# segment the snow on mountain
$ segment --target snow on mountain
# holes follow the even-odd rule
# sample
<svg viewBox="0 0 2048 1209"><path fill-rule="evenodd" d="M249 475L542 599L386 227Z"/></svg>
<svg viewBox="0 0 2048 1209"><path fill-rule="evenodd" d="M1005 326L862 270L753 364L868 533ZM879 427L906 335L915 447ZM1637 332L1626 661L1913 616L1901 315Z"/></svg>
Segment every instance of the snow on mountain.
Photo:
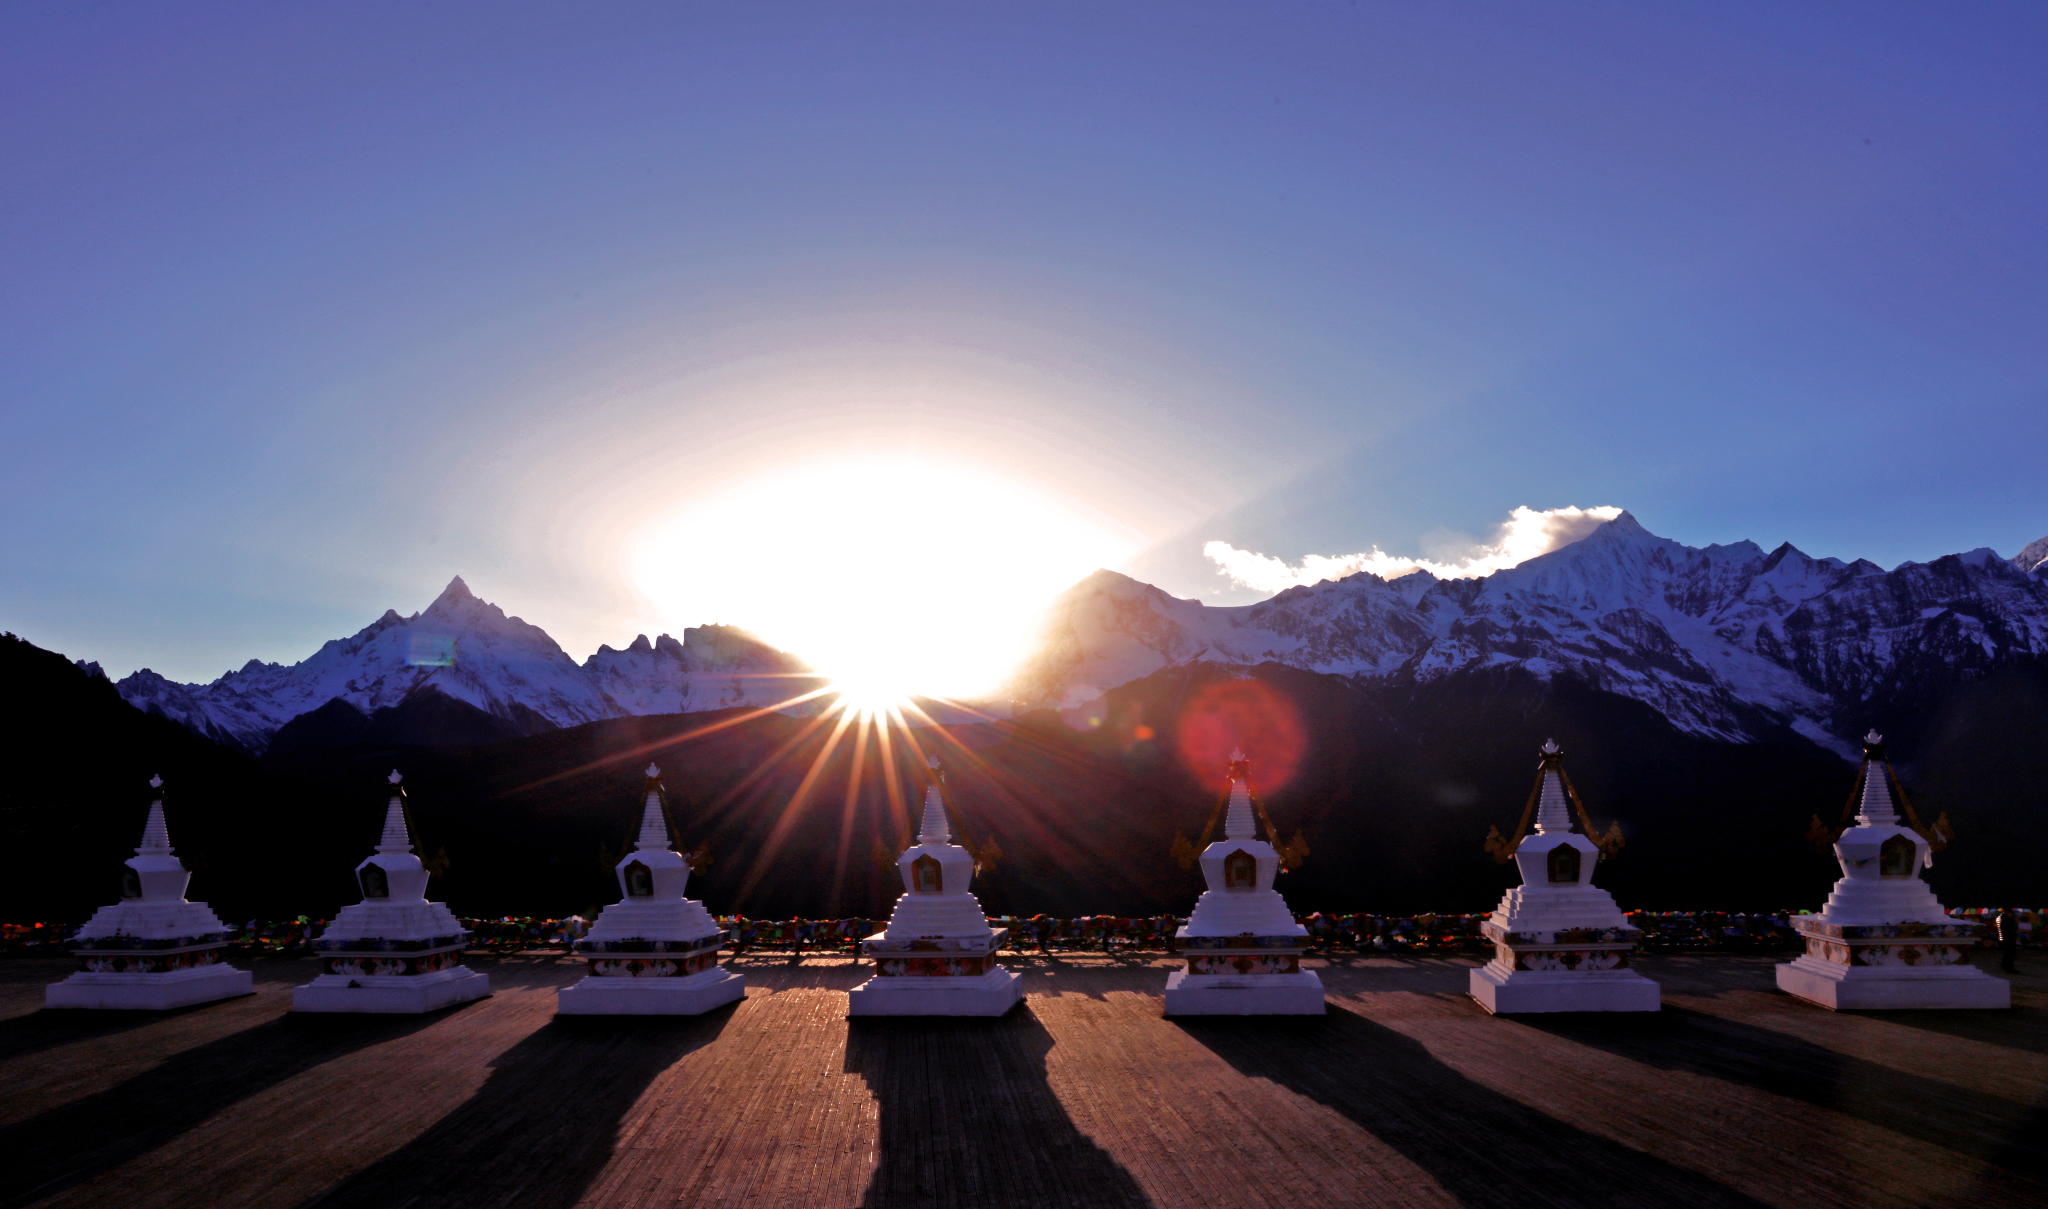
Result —
<svg viewBox="0 0 2048 1209"><path fill-rule="evenodd" d="M2048 581L1984 550L1884 571L1870 563L1811 558L1787 544L1767 554L1751 542L1694 549L1650 533L1626 512L1582 540L1481 579L1440 580L1412 575L1390 582L1368 573L1291 589L1255 606L1210 609L1103 571L1063 594L1050 613L1041 650L1009 686L1020 707L1077 708L1121 683L1193 660L1243 667L1269 660L1314 671L1369 679L1425 681L1462 672L1515 665L1546 679L1562 672L1653 706L1684 730L1739 741L1776 722L1846 751L1863 700L1920 679L2048 654Z"/></svg>
<svg viewBox="0 0 2048 1209"><path fill-rule="evenodd" d="M1067 591L1055 603L1034 655L1009 683L1009 695L1024 705L1076 706L1100 696L1104 691L1168 666L1204 659L1231 664L1250 664L1294 654L1300 643L1275 632L1248 626L1243 608L1207 608L1198 601L1182 600L1114 571L1099 570Z"/></svg>
<svg viewBox="0 0 2048 1209"><path fill-rule="evenodd" d="M1312 671L1378 681L1421 681L1509 666L1546 678L1564 674L1653 706L1683 730L1741 742L1784 724L1843 752L1865 724L1866 702L1954 676L2048 655L2048 537L2008 561L1985 549L1885 571L1871 563L1812 558L1787 544L1767 553L1750 541L1695 549L1650 533L1625 512L1579 541L1483 578L1440 579L1420 571L1389 581L1370 573L1293 588L1251 607L1211 608L1110 571L1097 571L1056 600L1035 653L1005 688L1015 708L1080 708L1116 687L1171 666L1200 662L1243 668L1271 661ZM407 618L392 612L294 666L253 662L206 685L176 684L144 668L117 685L126 700L222 741L260 752L284 723L340 697L366 714L435 691L533 731L618 716L778 705L818 684L801 662L735 629L712 625L599 650L579 667L545 632L473 596L458 577L426 610Z"/></svg>
<svg viewBox="0 0 2048 1209"><path fill-rule="evenodd" d="M637 715L690 712L735 707L773 704L807 691L819 682L799 660L764 644L737 628L712 625L685 629L682 643L664 633L651 643L643 633L623 651L602 645L583 666L587 676L623 713Z"/></svg>
<svg viewBox="0 0 2048 1209"><path fill-rule="evenodd" d="M426 610L405 618L391 610L355 635L326 643L312 657L291 666L254 661L205 685L173 683L146 668L118 682L121 695L139 708L165 715L204 735L260 752L283 724L339 697L366 713L397 704L418 693L436 692L514 722L529 732L623 715L773 703L793 694L779 677L801 669L794 661L737 631L718 627L686 631L684 644L664 635L652 644L643 636L623 652L603 648L581 667L541 629L475 597L458 576Z"/></svg>
<svg viewBox="0 0 2048 1209"><path fill-rule="evenodd" d="M2027 544L2012 561L2014 567L2023 573L2033 573L2048 568L2048 535Z"/></svg>

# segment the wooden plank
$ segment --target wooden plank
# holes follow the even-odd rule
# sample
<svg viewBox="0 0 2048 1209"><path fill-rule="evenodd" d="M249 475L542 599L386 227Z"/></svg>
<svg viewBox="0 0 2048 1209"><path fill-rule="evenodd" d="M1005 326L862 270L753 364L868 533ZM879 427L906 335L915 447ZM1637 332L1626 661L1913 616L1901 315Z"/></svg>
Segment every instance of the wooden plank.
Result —
<svg viewBox="0 0 2048 1209"><path fill-rule="evenodd" d="M0 962L0 1204L177 1209L199 1206L843 1206L1214 1207L1477 1205L2038 1205L2048 1197L2048 961L2026 954L2010 1012L1833 1015L1774 992L1768 959L1718 955L1645 958L1642 969L1665 984L1667 1011L1650 1015L1492 1019L1463 994L1467 960L1346 956L1315 962L1331 995L1325 1018L1166 1021L1159 998L1171 963L1154 955L1017 957L1027 1002L1003 1020L845 1019L845 994L867 971L846 957L751 956L734 961L750 980L745 1001L697 1019L555 1018L554 991L582 972L555 954L475 959L494 980L493 998L424 1018L290 1017L287 992L314 972L309 961L259 961L257 996L158 1016L38 1011L42 983L65 972L53 961Z"/></svg>

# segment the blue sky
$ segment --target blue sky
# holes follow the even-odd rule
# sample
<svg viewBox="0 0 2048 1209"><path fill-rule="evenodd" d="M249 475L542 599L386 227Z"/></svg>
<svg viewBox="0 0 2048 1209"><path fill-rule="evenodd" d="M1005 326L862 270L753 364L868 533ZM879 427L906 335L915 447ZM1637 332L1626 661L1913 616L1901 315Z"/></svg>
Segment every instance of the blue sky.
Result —
<svg viewBox="0 0 2048 1209"><path fill-rule="evenodd" d="M631 576L637 534L704 496L823 459L905 454L992 472L1077 510L1120 542L1121 568L1183 595L1242 602L1200 550L1210 539L1275 556L1437 552L1488 537L1514 507L1623 505L1655 532L1696 545L1745 539L1889 564L1987 545L2007 554L2048 531L2048 221L2048 10L2039 5L795 4L5 6L0 25L0 628L109 667L205 680L250 657L293 660L382 612L422 608L451 575L553 633L573 652L723 617L652 601ZM881 588L812 576L795 545L744 568L687 566L681 582L738 574L820 599ZM878 541L919 543L915 514L878 520ZM974 509L948 489L934 509Z"/></svg>

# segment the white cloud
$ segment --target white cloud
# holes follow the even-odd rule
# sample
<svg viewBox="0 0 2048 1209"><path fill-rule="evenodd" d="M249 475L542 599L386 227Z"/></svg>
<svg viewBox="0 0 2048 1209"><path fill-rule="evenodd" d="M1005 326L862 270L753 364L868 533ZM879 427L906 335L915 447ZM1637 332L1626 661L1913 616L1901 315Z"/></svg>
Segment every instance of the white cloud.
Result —
<svg viewBox="0 0 2048 1209"><path fill-rule="evenodd" d="M1298 567L1274 557L1236 548L1220 540L1206 543L1203 553L1219 565L1219 572L1239 584L1259 591L1276 592L1292 587L1341 578L1364 571L1390 580L1423 569L1442 579L1485 576L1580 540L1601 524L1620 515L1623 509L1612 506L1536 510L1525 506L1514 508L1491 542L1474 542L1465 555L1441 561L1390 556L1375 546L1369 552L1340 556L1306 555Z"/></svg>

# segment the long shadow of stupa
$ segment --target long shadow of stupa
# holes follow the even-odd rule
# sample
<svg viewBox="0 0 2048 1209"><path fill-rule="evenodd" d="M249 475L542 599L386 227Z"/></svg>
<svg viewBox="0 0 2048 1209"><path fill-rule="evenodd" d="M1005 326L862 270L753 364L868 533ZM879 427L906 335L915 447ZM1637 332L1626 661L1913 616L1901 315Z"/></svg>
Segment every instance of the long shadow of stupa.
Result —
<svg viewBox="0 0 2048 1209"><path fill-rule="evenodd" d="M925 1206L959 1207L1113 1209L1150 1203L1128 1172L1076 1128L1047 1081L1046 1060L1054 1039L1024 1005L997 1019L861 1018L850 1020L844 1068L863 1079L879 1104L879 1160L861 1204L869 1209L914 1209Z"/></svg>
<svg viewBox="0 0 2048 1209"><path fill-rule="evenodd" d="M444 1012L424 1016L348 1017L332 1019L277 1018L172 1055L160 1064L121 1083L0 1130L1 1208L44 1199L160 1146L234 1104L356 1050L394 1040L440 1020Z"/></svg>
<svg viewBox="0 0 2048 1209"><path fill-rule="evenodd" d="M77 1042L113 1036L188 1014L204 1012L216 1006L216 1001L163 1010L73 1010L44 1008L23 1015L0 1021L0 1061L7 1061Z"/></svg>
<svg viewBox="0 0 2048 1209"><path fill-rule="evenodd" d="M655 1078L691 1052L713 1042L733 1016L732 1004L696 1017L556 1017L491 1062L492 1074L474 1095L412 1141L305 1204L305 1209L519 1206L535 1209L574 1205L612 1157L619 1123Z"/></svg>
<svg viewBox="0 0 2048 1209"><path fill-rule="evenodd" d="M1694 1171L1679 1167L1558 1120L1460 1074L1407 1036L1332 1004L1322 1017L1186 1018L1174 1020L1186 1033L1247 1076L1266 1079L1336 1110L1427 1172L1464 1206L1528 1209L1531 1205L1753 1207L1761 1203Z"/></svg>
<svg viewBox="0 0 2048 1209"><path fill-rule="evenodd" d="M2048 1100L2028 1104L1955 1083L1916 1074L1818 1045L1793 1035L1667 1004L1660 1013L1635 1018L1589 1018L1574 1014L1525 1018L1528 1026L1658 1069L1687 1072L1832 1110L2035 1179L2048 1178ZM1808 1143L1815 1148L1831 1145L1824 1134ZM1921 1015L1959 1017L1966 1013L1930 1012ZM1843 1163L1857 1161L1857 1152L1844 1151Z"/></svg>

